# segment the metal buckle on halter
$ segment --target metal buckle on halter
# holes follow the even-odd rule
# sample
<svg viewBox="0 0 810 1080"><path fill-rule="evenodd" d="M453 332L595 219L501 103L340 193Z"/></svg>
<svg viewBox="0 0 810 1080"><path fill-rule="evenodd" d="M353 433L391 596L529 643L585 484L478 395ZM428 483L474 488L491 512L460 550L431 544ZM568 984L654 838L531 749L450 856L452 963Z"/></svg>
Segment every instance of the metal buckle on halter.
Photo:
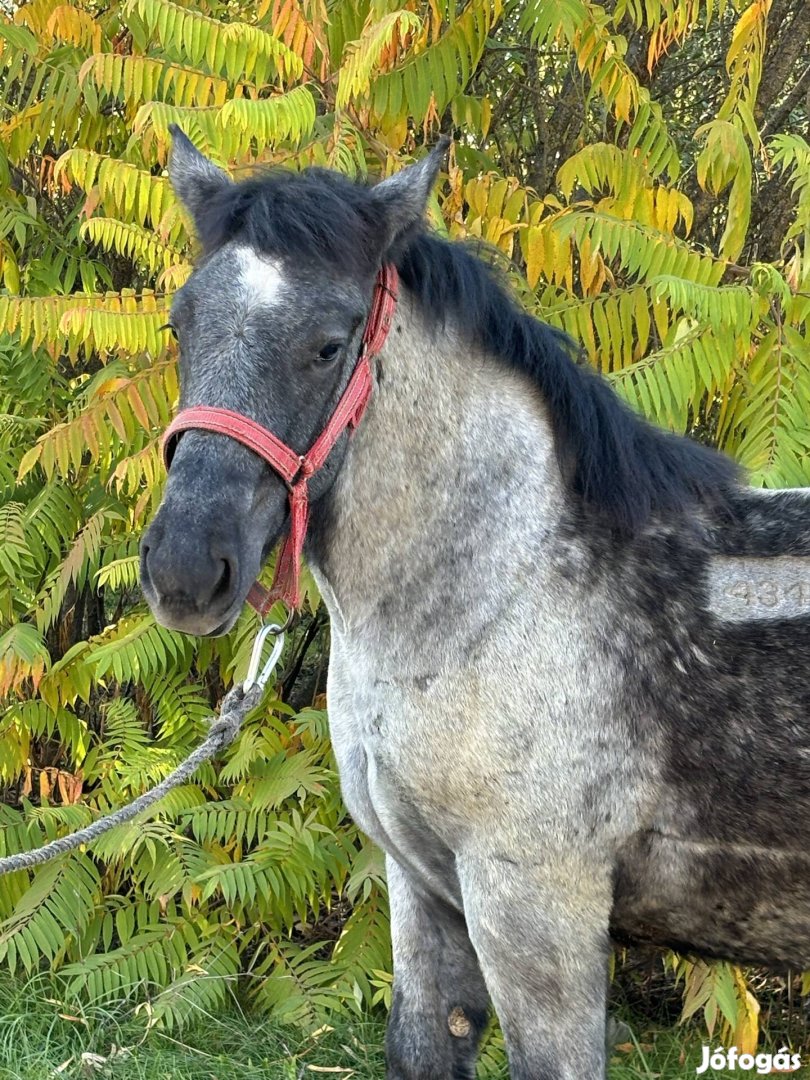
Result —
<svg viewBox="0 0 810 1080"><path fill-rule="evenodd" d="M264 689L277 664L284 646L285 635L284 630L292 623L289 616L284 625L274 623L263 625L258 632L253 647L247 673L243 685L244 692L250 690L254 685L258 685L260 689ZM276 637L269 658L259 673L263 647L267 637L272 635Z"/></svg>

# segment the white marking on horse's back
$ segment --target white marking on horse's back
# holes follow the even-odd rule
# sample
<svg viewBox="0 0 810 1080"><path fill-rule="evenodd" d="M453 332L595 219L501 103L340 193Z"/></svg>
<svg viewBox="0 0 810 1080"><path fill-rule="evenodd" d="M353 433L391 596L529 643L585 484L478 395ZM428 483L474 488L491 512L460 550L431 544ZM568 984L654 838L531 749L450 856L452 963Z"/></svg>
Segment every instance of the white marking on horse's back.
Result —
<svg viewBox="0 0 810 1080"><path fill-rule="evenodd" d="M726 621L747 621L769 619L793 618L810 615L810 556L770 556L766 557L726 556L712 556L708 565L708 609Z"/></svg>
<svg viewBox="0 0 810 1080"><path fill-rule="evenodd" d="M251 302L268 307L277 304L284 291L285 280L279 260L263 256L248 246L238 246L235 251L240 266L239 277L239 285Z"/></svg>

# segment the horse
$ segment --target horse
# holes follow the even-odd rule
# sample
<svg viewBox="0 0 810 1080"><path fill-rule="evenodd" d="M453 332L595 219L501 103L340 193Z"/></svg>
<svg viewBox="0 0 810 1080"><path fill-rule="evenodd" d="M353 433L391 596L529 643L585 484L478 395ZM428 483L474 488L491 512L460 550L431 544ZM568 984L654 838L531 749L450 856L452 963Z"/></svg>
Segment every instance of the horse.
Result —
<svg viewBox="0 0 810 1080"><path fill-rule="evenodd" d="M609 953L614 942L638 942L774 968L810 968L810 707L805 662L810 656L810 535L805 491L767 492L750 487L730 459L692 439L658 429L631 411L563 335L524 311L491 261L428 228L425 209L447 149L444 140L414 164L370 186L325 169L271 170L235 183L175 130L168 169L173 189L194 224L203 254L173 300L170 323L179 342L181 406L227 409L270 431L303 460L355 371L381 266L395 268L400 292L385 343L369 363L372 393L362 422L339 433L322 469L309 478L310 517L304 552L331 617L332 640L327 689L330 728L346 805L358 824L385 851L395 975L385 1050L389 1080L470 1080L491 1008L501 1022L512 1080L594 1080L604 1076ZM228 632L266 558L289 525L289 485L259 454L221 430L187 430L177 439L161 505L141 541L142 590L158 622L195 636Z"/></svg>

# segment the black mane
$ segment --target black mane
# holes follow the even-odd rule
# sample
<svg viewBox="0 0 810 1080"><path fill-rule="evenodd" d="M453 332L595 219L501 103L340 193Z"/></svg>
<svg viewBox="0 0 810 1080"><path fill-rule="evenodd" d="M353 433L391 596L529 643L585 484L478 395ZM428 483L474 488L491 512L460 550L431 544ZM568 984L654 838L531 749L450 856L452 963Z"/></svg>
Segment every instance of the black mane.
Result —
<svg viewBox="0 0 810 1080"><path fill-rule="evenodd" d="M390 252L379 250L385 227L379 207L369 198L368 189L330 170L310 169L300 175L279 169L216 192L196 221L199 237L206 253L236 238L262 251L288 254L341 273L368 274L381 261L394 260L405 286L414 294L430 320L456 322L460 330L507 364L524 373L539 387L549 409L560 464L567 482L588 509L625 533L637 532L655 512L680 512L696 502L722 504L739 473L733 461L695 441L660 430L633 413L593 369L574 360L575 347L567 336L524 312L503 285L497 272L460 243L452 243L421 229L400 237Z"/></svg>
<svg viewBox="0 0 810 1080"><path fill-rule="evenodd" d="M457 315L460 329L506 363L527 374L539 388L550 412L559 462L567 482L589 508L624 532L636 532L655 512L680 511L696 502L721 504L740 471L731 459L690 439L656 428L632 411L592 367L575 362L576 347L566 335L524 312L499 281L494 270L459 244L447 242L424 232L407 245L397 264L404 283L414 292L425 310L440 319Z"/></svg>

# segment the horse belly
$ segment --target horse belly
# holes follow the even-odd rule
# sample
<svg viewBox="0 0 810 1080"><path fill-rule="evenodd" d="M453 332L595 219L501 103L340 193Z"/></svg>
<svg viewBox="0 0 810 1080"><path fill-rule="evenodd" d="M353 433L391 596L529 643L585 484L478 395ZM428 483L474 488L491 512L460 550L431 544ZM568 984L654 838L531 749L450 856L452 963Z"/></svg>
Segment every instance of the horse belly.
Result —
<svg viewBox="0 0 810 1080"><path fill-rule="evenodd" d="M738 844L732 845L649 832L634 837L620 853L610 931L620 940L650 943L739 962L775 967L807 968L810 963L810 857L802 853Z"/></svg>

